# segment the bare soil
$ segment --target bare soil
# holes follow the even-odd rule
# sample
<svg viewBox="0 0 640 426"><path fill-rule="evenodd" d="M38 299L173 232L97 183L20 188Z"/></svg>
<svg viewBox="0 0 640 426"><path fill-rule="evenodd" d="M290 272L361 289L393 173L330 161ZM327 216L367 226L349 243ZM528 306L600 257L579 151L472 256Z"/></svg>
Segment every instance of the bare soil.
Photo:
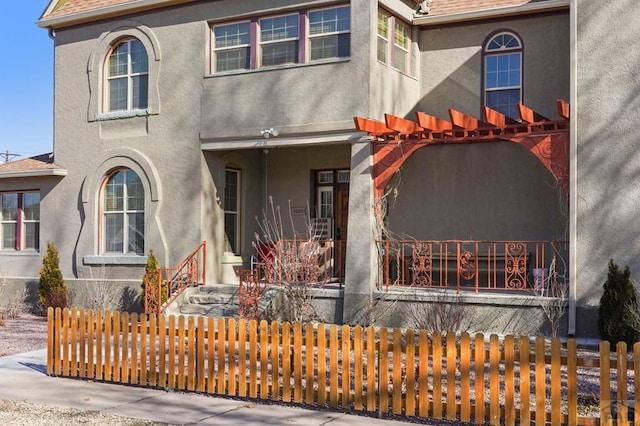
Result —
<svg viewBox="0 0 640 426"><path fill-rule="evenodd" d="M31 314L23 313L18 318L12 319L6 319L4 325L0 325L0 357L2 357L47 348L47 318Z"/></svg>

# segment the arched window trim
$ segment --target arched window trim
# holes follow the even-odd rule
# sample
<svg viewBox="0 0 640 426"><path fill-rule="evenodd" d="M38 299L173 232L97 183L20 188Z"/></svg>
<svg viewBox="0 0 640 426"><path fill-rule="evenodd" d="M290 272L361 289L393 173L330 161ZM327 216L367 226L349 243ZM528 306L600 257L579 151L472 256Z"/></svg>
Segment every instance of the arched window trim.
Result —
<svg viewBox="0 0 640 426"><path fill-rule="evenodd" d="M99 199L99 232L100 252L107 255L116 254L136 255L141 256L145 254L145 206L147 195L141 177L132 169L125 167L121 167L110 170L104 177L101 187ZM122 189L122 208L109 210L107 208L108 185L120 172L124 173ZM120 216L121 224L116 224L121 234L121 249L116 250L109 246L109 240L113 238L109 235L112 231L108 229L108 217L118 219ZM131 206L130 202L131 196L127 178L129 174L134 174L142 191L141 198L142 196L141 206ZM141 244L138 244L138 249L134 251L131 247L132 233L141 234ZM135 216L136 222L131 222Z"/></svg>
<svg viewBox="0 0 640 426"><path fill-rule="evenodd" d="M106 113L117 113L134 111L147 110L149 103L149 54L143 42L137 38L132 36L125 36L115 40L110 47L105 56L103 66L103 103L102 110ZM123 108L114 108L112 104L111 93L111 85L113 81L126 79L126 106ZM114 75L111 74L111 58L120 46L127 44L126 55L126 72ZM137 42L144 51L145 59L144 70L137 71L133 70L132 63L132 42ZM137 103L135 103L134 81L137 77L140 82L144 81L145 89Z"/></svg>
<svg viewBox="0 0 640 426"><path fill-rule="evenodd" d="M484 41L482 52L482 104L497 110L515 119L519 117L516 104L523 102L524 62L524 47L521 37L514 31L503 29L492 32ZM488 63L490 58L502 57L507 57L507 61L502 61L500 65L495 65L494 74L495 81L488 81L492 78L488 74L492 68ZM500 101L488 99L490 94L497 96L502 95ZM517 89L517 99L505 101L507 97L514 95ZM512 76L516 75L517 70L518 81L511 85ZM507 84L498 81L506 78ZM511 40L505 40L505 36L509 36ZM506 69L497 69L506 65ZM517 64L517 69L512 67Z"/></svg>

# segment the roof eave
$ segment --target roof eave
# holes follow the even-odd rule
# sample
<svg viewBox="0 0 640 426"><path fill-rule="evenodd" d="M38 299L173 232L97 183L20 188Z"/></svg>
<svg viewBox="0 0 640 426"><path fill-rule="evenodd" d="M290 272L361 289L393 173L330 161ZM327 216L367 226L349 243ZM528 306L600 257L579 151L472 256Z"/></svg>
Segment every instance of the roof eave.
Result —
<svg viewBox="0 0 640 426"><path fill-rule="evenodd" d="M75 13L63 16L50 18L44 17L35 23L42 28L51 28L53 29L75 25L113 17L155 9L157 8L170 6L178 4L196 1L197 0L135 0L129 2L82 12ZM47 10L44 15L46 16L51 10Z"/></svg>
<svg viewBox="0 0 640 426"><path fill-rule="evenodd" d="M419 26L425 26L438 25L496 18L506 17L526 14L548 12L560 10L567 10L570 6L571 0L548 0L548 1L529 3L521 5L487 9L441 15L429 16L430 15L414 17L413 24Z"/></svg>
<svg viewBox="0 0 640 426"><path fill-rule="evenodd" d="M17 171L13 172L0 172L0 179L18 178L39 177L56 176L63 177L67 175L68 171L65 169L46 169L42 170Z"/></svg>

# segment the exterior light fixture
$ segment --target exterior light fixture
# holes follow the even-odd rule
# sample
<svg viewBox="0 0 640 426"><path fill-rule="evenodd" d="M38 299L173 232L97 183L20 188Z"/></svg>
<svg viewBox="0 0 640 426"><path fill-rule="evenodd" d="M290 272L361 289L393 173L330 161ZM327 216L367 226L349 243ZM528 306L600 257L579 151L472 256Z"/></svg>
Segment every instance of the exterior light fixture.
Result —
<svg viewBox="0 0 640 426"><path fill-rule="evenodd" d="M277 130L272 127L269 128L264 130L262 130L260 131L261 135L266 139L270 138L271 136L276 137L280 134L279 133L278 130Z"/></svg>

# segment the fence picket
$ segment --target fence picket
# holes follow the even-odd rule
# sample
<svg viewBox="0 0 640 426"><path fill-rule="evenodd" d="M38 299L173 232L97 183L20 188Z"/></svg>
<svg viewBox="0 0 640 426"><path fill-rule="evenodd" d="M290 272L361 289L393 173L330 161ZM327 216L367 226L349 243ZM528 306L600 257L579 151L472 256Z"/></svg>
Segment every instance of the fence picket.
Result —
<svg viewBox="0 0 640 426"><path fill-rule="evenodd" d="M148 316L145 314L141 314L140 319L140 351L139 349L140 369L139 378L141 386L146 386L148 383L148 369L147 356L148 350L147 346L148 326Z"/></svg>
<svg viewBox="0 0 640 426"><path fill-rule="evenodd" d="M379 398L379 406L378 410L383 414L387 414L389 410L389 362L388 358L389 354L388 347L388 332L387 328L383 327L379 329L378 376Z"/></svg>
<svg viewBox="0 0 640 426"><path fill-rule="evenodd" d="M104 360L103 373L105 381L111 381L112 377L112 359L111 355L112 327L112 313L108 311L104 311ZM146 386L146 382L142 384Z"/></svg>
<svg viewBox="0 0 640 426"><path fill-rule="evenodd" d="M236 372L236 366L237 362L236 357L236 321L233 317L228 320L228 346L229 350L228 359L229 370L228 379L228 396L236 396L237 383Z"/></svg>
<svg viewBox="0 0 640 426"><path fill-rule="evenodd" d="M457 404L456 401L456 392L457 386L456 377L457 357L456 336L454 332L448 331L446 338L446 369L447 397L446 399L447 403L446 407L447 419L452 420L456 419Z"/></svg>
<svg viewBox="0 0 640 426"><path fill-rule="evenodd" d="M402 360L403 356L402 345L402 330L396 327L393 331L392 372L392 413L395 415L401 414L403 406L402 396L403 376L402 372L403 366Z"/></svg>
<svg viewBox="0 0 640 426"><path fill-rule="evenodd" d="M419 400L418 401L418 411L420 417L429 417L429 398L428 383L429 371L428 367L429 353L429 344L427 332L426 330L420 330L419 335L419 347L418 354L419 358L418 393Z"/></svg>
<svg viewBox="0 0 640 426"><path fill-rule="evenodd" d="M283 402L290 402L291 400L291 348L290 323L285 321L282 325L282 335L283 355L282 359L283 379L283 387L282 396Z"/></svg>
<svg viewBox="0 0 640 426"><path fill-rule="evenodd" d="M206 330L207 338L207 393L212 394L216 392L216 385L215 376L216 372L215 359L215 325L214 318L210 317L207 320L207 332ZM246 385L246 381L242 382ZM240 396L246 396L246 392L244 395Z"/></svg>
<svg viewBox="0 0 640 426"><path fill-rule="evenodd" d="M177 330L178 334L177 347L178 351L177 372L178 373L177 380L177 387L180 391L185 389L185 324L185 319L184 315L179 315L178 320L178 326Z"/></svg>
<svg viewBox="0 0 640 426"><path fill-rule="evenodd" d="M350 407L351 372L350 339L350 327L347 325L343 325L342 328L341 339L342 337L341 360L342 370L341 374L342 388L342 407L346 409Z"/></svg>
<svg viewBox="0 0 640 426"><path fill-rule="evenodd" d="M238 393L240 397L245 397L247 393L246 358L246 343L247 341L246 320L241 318L238 321L238 356L239 360L238 371ZM213 340L207 340L210 342ZM211 355L209 355L210 359Z"/></svg>
<svg viewBox="0 0 640 426"><path fill-rule="evenodd" d="M166 342L167 336L166 323L166 319L165 315L159 315L158 318L158 337L159 367L159 371L158 386L163 389L167 387L167 374L166 370L167 366L166 357Z"/></svg>
<svg viewBox="0 0 640 426"><path fill-rule="evenodd" d="M460 335L460 398L461 402L460 413L460 420L467 423L471 421L470 382L470 337L468 333L465 332Z"/></svg>
<svg viewBox="0 0 640 426"><path fill-rule="evenodd" d="M546 425L546 387L545 342L543 337L539 336L535 340L535 380L536 396L535 394L536 404L535 419L536 425Z"/></svg>
<svg viewBox="0 0 640 426"><path fill-rule="evenodd" d="M156 351L157 333L157 317L155 313L149 314L149 320L148 324L149 328L148 337L149 335L149 343L148 347L149 355L148 369L149 369L148 377L149 385L153 387L157 386L157 355ZM193 350L189 351L193 353Z"/></svg>
<svg viewBox="0 0 640 426"><path fill-rule="evenodd" d="M127 384L129 383L129 320L129 316L127 312L123 312L121 316L121 330L122 334L121 355L121 379L122 383ZM85 323L83 319L81 319L81 323ZM80 349L84 348L83 344ZM82 314L85 311L81 311ZM82 342L82 335L81 340Z"/></svg>
<svg viewBox="0 0 640 426"><path fill-rule="evenodd" d="M505 369L504 384L505 406L505 425L515 425L515 355L515 344L513 336L506 336L504 340L504 361Z"/></svg>
<svg viewBox="0 0 640 426"><path fill-rule="evenodd" d="M432 360L433 368L432 372L433 378L433 417L437 419L441 419L443 414L442 409L442 335L437 332L432 335Z"/></svg>
<svg viewBox="0 0 640 426"><path fill-rule="evenodd" d="M474 348L474 359L475 381L474 391L475 395L475 402L474 419L475 423L484 423L486 415L485 404L485 388L484 367L485 349L484 336L479 333L475 335Z"/></svg>
<svg viewBox="0 0 640 426"><path fill-rule="evenodd" d="M137 313L132 313L130 318L131 324L131 345L130 380L131 384L136 385L138 384L138 361L138 346L139 324L139 318ZM97 336L96 339L97 344L99 344L100 340L99 336ZM96 316L96 323L100 324L98 319ZM98 347L97 352L100 353L100 349ZM95 327L98 328L99 324Z"/></svg>
<svg viewBox="0 0 640 426"><path fill-rule="evenodd" d="M95 379L99 381L103 379L103 349L102 345L103 341L103 327L102 312L98 311L96 313L95 325L96 333L96 368ZM60 328L58 324L58 329Z"/></svg>
<svg viewBox="0 0 640 426"><path fill-rule="evenodd" d="M577 397L577 344L576 339L572 338L567 341L567 398L568 402L567 407L567 417L569 426L573 426L578 424L577 413L578 402Z"/></svg>
<svg viewBox="0 0 640 426"><path fill-rule="evenodd" d="M279 365L280 343L280 339L279 326L278 322L275 321L271 323L271 351L270 349L271 357L271 376L270 380L271 384L271 398L276 401L279 400L280 392L279 378L280 376Z"/></svg>
<svg viewBox="0 0 640 426"><path fill-rule="evenodd" d="M268 399L268 369L269 365L268 358L269 343L268 326L267 321L263 320L259 323L260 359L260 399Z"/></svg>
<svg viewBox="0 0 640 426"><path fill-rule="evenodd" d="M71 330L71 346L70 348L71 352L70 377L77 377L78 373L78 313L77 309L73 308L70 312Z"/></svg>
<svg viewBox="0 0 640 426"><path fill-rule="evenodd" d="M363 411L364 406L362 396L363 398L363 331L361 326L357 325L354 329L354 337L353 341L354 353L354 410ZM410 361L408 357L406 361Z"/></svg>
<svg viewBox="0 0 640 426"><path fill-rule="evenodd" d="M197 392L205 392L205 369L204 365L205 357L205 324L204 317L198 317L196 331L196 386L195 388Z"/></svg>
<svg viewBox="0 0 640 426"><path fill-rule="evenodd" d="M94 334L95 327L94 320L94 312L91 310L89 310L87 316L87 364L87 379L94 379L95 369L96 361L95 363L94 344L95 339Z"/></svg>
<svg viewBox="0 0 640 426"><path fill-rule="evenodd" d="M176 365L176 337L175 316L171 315L169 318L169 322L168 326L169 330L168 347L168 352L167 350L168 357L167 361L168 365L168 385L169 389L174 390L176 387L176 376L175 371Z"/></svg>
<svg viewBox="0 0 640 426"><path fill-rule="evenodd" d="M193 316L189 316L187 324L187 390L194 391L196 386L195 381L195 320ZM152 361L155 365L155 356L151 356ZM155 372L155 368L153 366L150 371ZM150 346L155 349L155 343Z"/></svg>
<svg viewBox="0 0 640 426"><path fill-rule="evenodd" d="M305 355L306 353L305 362L305 402L308 404L315 404L314 385L315 380L314 373L314 331L313 324L307 323L305 326Z"/></svg>
<svg viewBox="0 0 640 426"><path fill-rule="evenodd" d="M330 387L329 398L331 407L337 407L338 403L338 349L337 326L333 323L330 327L329 336L329 341L330 361L329 365L330 371Z"/></svg>
<svg viewBox="0 0 640 426"><path fill-rule="evenodd" d="M560 424L562 416L561 411L561 388L562 384L561 379L561 344L559 338L554 338L551 343L551 420L552 424Z"/></svg>
<svg viewBox="0 0 640 426"><path fill-rule="evenodd" d="M367 410L370 412L377 410L376 402L377 404L376 397L377 393L376 388L376 348L375 337L376 331L374 327L370 326L366 329L367 342L366 340L367 362L367 371L366 402Z"/></svg>
<svg viewBox="0 0 640 426"><path fill-rule="evenodd" d="M79 350L79 370L78 375L82 378L86 378L86 366L87 368L86 359L86 316L85 318L86 313L85 310L79 310L79 327L79 343L80 341Z"/></svg>
<svg viewBox="0 0 640 426"><path fill-rule="evenodd" d="M412 417L415 415L415 347L414 330L409 328L406 332L406 361L405 365L406 371L405 370L406 378L406 397L405 412L407 416ZM356 355L358 352L356 348ZM356 390L356 396L357 394L357 388Z"/></svg>
<svg viewBox="0 0 640 426"><path fill-rule="evenodd" d="M62 312L63 312L62 319L62 343L63 347L62 354L62 375L69 376L70 367L69 346L70 327L69 316L69 309L65 308Z"/></svg>
<svg viewBox="0 0 640 426"><path fill-rule="evenodd" d="M627 346L625 342L618 342L616 346L617 388L616 386L617 401L616 405L617 419L617 424L622 425L628 424L628 413L627 382Z"/></svg>
<svg viewBox="0 0 640 426"><path fill-rule="evenodd" d="M610 345L608 341L601 341L600 344L600 418L601 424L608 424L612 423L610 397L611 399L610 386Z"/></svg>
<svg viewBox="0 0 640 426"><path fill-rule="evenodd" d="M226 324L224 318L218 318L217 327L216 329L218 346L217 357L217 390L216 392L221 395L225 395L226 393L225 379L226 369L225 351L226 343Z"/></svg>
<svg viewBox="0 0 640 426"><path fill-rule="evenodd" d="M302 327L300 323L294 323L293 326L294 341L293 358L293 374L294 378L293 399L294 403L302 403Z"/></svg>
<svg viewBox="0 0 640 426"><path fill-rule="evenodd" d="M256 320L249 320L249 372L250 370L249 379L249 396L252 398L257 398L258 389L257 386L257 324Z"/></svg>
<svg viewBox="0 0 640 426"><path fill-rule="evenodd" d="M55 374L55 370L54 363L56 359L56 347L55 342L59 331L55 328L55 320L56 318L54 309L50 306L47 310L47 331L48 335L47 344L47 374L51 375Z"/></svg>
<svg viewBox="0 0 640 426"><path fill-rule="evenodd" d="M121 343L120 334L120 313L116 311L112 314L113 327L112 325L113 341L113 382L120 382L120 367L121 369L120 360L120 341Z"/></svg>
<svg viewBox="0 0 640 426"><path fill-rule="evenodd" d="M324 324L318 324L317 329L317 344L318 360L317 364L318 376L318 387L317 396L318 404L322 407L326 405L327 394L326 389L327 384L326 377L327 370L326 369L326 333Z"/></svg>
<svg viewBox="0 0 640 426"><path fill-rule="evenodd" d="M528 337L524 337L520 336L520 372L519 376L520 392L520 424L525 425L529 425L531 422L530 399L530 342Z"/></svg>
<svg viewBox="0 0 640 426"><path fill-rule="evenodd" d="M499 402L500 386L499 374L500 368L500 355L499 340L497 335L491 334L489 344L490 344L489 351L490 360L489 379L489 394L490 398L489 405L490 425L500 425L500 400Z"/></svg>

